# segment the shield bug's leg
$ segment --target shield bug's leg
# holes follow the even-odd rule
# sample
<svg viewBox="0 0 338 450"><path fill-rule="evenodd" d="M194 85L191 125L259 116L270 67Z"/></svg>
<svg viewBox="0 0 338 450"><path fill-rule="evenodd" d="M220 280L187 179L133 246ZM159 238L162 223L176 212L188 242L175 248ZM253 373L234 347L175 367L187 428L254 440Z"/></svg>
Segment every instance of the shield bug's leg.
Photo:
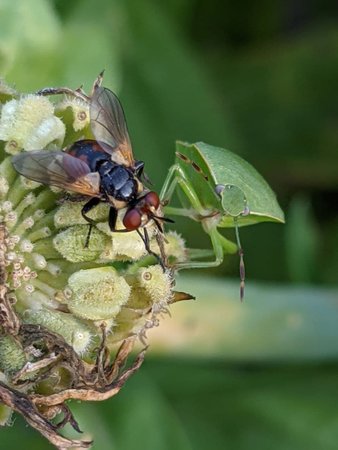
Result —
<svg viewBox="0 0 338 450"><path fill-rule="evenodd" d="M169 202L176 188L177 184L180 186L190 202L195 211L202 213L204 209L199 200L198 196L186 177L185 173L179 165L175 164L170 169L160 194L161 201L165 204ZM187 210L187 214L182 213L181 215L189 215ZM190 215L191 217L191 210Z"/></svg>
<svg viewBox="0 0 338 450"><path fill-rule="evenodd" d="M224 253L224 248L223 239L229 242L218 232L216 227L209 229L208 234L210 238L213 249L214 255L215 255L215 259L211 261L196 261L192 260L179 263L176 266L178 270L182 269L203 268L207 268L216 267L220 265L223 261Z"/></svg>
<svg viewBox="0 0 338 450"><path fill-rule="evenodd" d="M87 248L89 244L90 237L93 225L95 224L95 221L90 218L86 215L89 211L99 204L101 200L97 197L93 197L84 205L81 211L81 213L83 217L89 224L89 229L86 240L85 244L85 248Z"/></svg>
<svg viewBox="0 0 338 450"><path fill-rule="evenodd" d="M240 260L239 268L240 276L240 300L242 301L244 297L245 281L245 270L244 257L244 253L243 249L241 245L239 234L237 219L237 216L234 220L235 230L238 249L238 253Z"/></svg>
<svg viewBox="0 0 338 450"><path fill-rule="evenodd" d="M185 194L192 206L193 210L173 207L166 207L166 213L176 215L185 216L200 221L205 232L209 235L215 257L214 261L199 261L191 260L177 264L177 269L201 268L216 267L222 263L225 253L236 253L237 248L235 244L228 240L218 232L217 227L220 214L216 214L208 217L193 187L187 178L184 172L178 164L172 166L163 187L161 194L161 198L164 203L171 198L178 184ZM203 182L208 182L206 177L202 177ZM214 195L219 195L217 191ZM199 172L195 167L195 171ZM244 266L241 263L241 268Z"/></svg>
<svg viewBox="0 0 338 450"><path fill-rule="evenodd" d="M240 299L243 300L245 283L245 275L244 252L240 242L238 222L238 217L248 215L250 211L245 194L239 187L231 184L224 185L220 184L215 186L215 191L220 198L225 212L229 215L233 217L236 238L238 250L238 254L240 259L239 269L240 275Z"/></svg>
<svg viewBox="0 0 338 450"><path fill-rule="evenodd" d="M203 217L205 210L201 204L195 191L187 179L183 170L179 165L175 165L170 168L169 173L161 192L160 197L164 202L169 201L177 185L179 185L192 205L193 211L189 209L166 207L166 213L184 216L192 218L197 214ZM188 261L177 264L177 269L190 268L200 268L215 267L221 264L223 260L224 249L223 240L227 240L217 231L217 220L205 218L206 219L200 219L203 225L204 230L210 237L215 257L215 261ZM208 225L210 221L213 225Z"/></svg>

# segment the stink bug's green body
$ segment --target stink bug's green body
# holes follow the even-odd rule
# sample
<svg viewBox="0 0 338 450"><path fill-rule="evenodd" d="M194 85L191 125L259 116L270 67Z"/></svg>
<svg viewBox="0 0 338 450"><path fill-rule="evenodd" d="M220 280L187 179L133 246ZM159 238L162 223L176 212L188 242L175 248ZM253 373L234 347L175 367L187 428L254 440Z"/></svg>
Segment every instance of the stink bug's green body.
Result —
<svg viewBox="0 0 338 450"><path fill-rule="evenodd" d="M237 248L233 243L222 236L218 231L218 227L235 227L238 247L241 260L240 268L241 276L241 298L243 297L245 276L244 272L243 253L239 242L238 227L268 221L284 223L284 214L279 206L275 195L267 183L254 168L240 157L227 150L202 143L191 144L178 142L176 149L176 157L175 164L171 167L160 196L163 203L167 204L176 190L182 206L178 208L172 206L165 208L168 214L186 216L202 223L204 231L210 236L216 259L212 261L189 261L179 264L178 268L210 267L219 265L223 260L224 253L234 253Z"/></svg>

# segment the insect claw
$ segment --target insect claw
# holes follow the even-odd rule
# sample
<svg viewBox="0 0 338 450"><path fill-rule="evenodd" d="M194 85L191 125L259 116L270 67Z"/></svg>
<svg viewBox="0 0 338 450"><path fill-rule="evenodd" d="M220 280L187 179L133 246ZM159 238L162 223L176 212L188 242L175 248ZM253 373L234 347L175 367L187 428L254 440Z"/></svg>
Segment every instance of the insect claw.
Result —
<svg viewBox="0 0 338 450"><path fill-rule="evenodd" d="M94 82L91 94L92 97L96 89L99 88L101 86L105 70L104 68L99 74L95 81Z"/></svg>
<svg viewBox="0 0 338 450"><path fill-rule="evenodd" d="M84 248L88 248L90 239L90 237L93 225L90 222L89 227L89 229L86 239L85 243Z"/></svg>
<svg viewBox="0 0 338 450"><path fill-rule="evenodd" d="M240 299L242 302L244 297L245 281L245 271L244 256L244 252L242 248L241 247L238 251L238 252L240 259L239 269L240 273Z"/></svg>
<svg viewBox="0 0 338 450"><path fill-rule="evenodd" d="M243 302L244 296L245 285L244 281L241 281L240 286L240 301Z"/></svg>

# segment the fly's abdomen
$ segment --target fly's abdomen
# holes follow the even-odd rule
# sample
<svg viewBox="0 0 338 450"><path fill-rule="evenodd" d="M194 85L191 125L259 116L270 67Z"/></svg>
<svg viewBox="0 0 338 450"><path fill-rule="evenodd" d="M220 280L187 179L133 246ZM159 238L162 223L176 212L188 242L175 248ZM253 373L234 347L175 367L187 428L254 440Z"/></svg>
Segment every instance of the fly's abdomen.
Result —
<svg viewBox="0 0 338 450"><path fill-rule="evenodd" d="M95 172L102 163L106 161L110 161L110 157L95 140L80 140L71 145L66 151L69 154L83 161L90 167L91 171Z"/></svg>

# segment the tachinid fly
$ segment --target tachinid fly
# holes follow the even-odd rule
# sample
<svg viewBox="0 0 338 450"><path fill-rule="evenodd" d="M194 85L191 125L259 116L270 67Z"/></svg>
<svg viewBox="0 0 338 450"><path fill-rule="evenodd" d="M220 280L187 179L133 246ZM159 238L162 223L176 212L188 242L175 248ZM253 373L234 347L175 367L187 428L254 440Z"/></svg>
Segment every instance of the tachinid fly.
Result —
<svg viewBox="0 0 338 450"><path fill-rule="evenodd" d="M95 140L81 140L74 143L63 151L53 151L43 150L24 152L14 156L12 162L15 170L23 176L46 185L53 185L68 191L77 193L90 198L84 205L82 209L82 215L90 226L85 246L88 246L92 227L94 222L86 215L90 210L101 202L107 202L110 206L108 222L112 232L127 232L136 230L141 237L148 252L159 258L150 250L148 233L144 226L152 219L162 234L162 221L172 221L157 214L161 203L158 194L144 187L142 179L147 177L143 174L144 162L135 160L133 154L125 117L120 101L114 93L108 89L101 86L102 74L100 74L94 84L90 98L80 89L72 91L68 88L48 88L38 92L38 95L71 94L89 102L90 118L91 129ZM124 229L116 229L118 210L126 208L123 218ZM143 227L143 234L139 231Z"/></svg>

